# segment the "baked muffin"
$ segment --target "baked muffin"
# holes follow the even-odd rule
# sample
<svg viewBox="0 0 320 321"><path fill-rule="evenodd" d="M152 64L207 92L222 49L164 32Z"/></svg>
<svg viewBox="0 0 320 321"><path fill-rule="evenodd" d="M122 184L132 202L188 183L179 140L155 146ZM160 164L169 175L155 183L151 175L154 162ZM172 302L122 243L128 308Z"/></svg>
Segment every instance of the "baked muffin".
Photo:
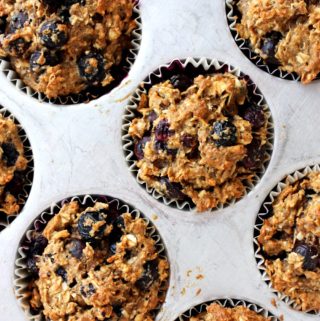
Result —
<svg viewBox="0 0 320 321"><path fill-rule="evenodd" d="M223 321L270 321L270 318L266 318L247 308L242 306L238 306L233 308L227 308L223 307L215 303L213 303L207 307L207 311L200 314L189 319L191 321L218 321L216 320Z"/></svg>
<svg viewBox="0 0 320 321"><path fill-rule="evenodd" d="M154 320L155 311L164 300L168 278L168 263L166 259L159 257L154 239L149 235L148 226L144 219L137 217L129 213L121 213L115 207L103 202L97 202L92 206L83 206L77 201L71 201L63 206L59 212L47 224L42 232L33 232L27 253L27 265L29 272L32 276L29 287L31 291L30 296L30 304L35 313L42 313L50 321L70 321L121 320L125 321L134 320Z"/></svg>
<svg viewBox="0 0 320 321"><path fill-rule="evenodd" d="M18 194L22 192L21 188L25 182L25 174L24 172L27 168L28 162L24 155L24 147L18 132L18 128L11 118L7 118L0 114L0 213L6 216L18 213L21 205Z"/></svg>
<svg viewBox="0 0 320 321"><path fill-rule="evenodd" d="M131 34L136 25L133 16L133 0L107 0L103 1L95 0L69 0L65 1L59 0L0 0L0 56L9 59L12 66L20 76L24 83L37 92L43 93L49 98L53 98L75 94L98 87L105 87L111 84L114 80L112 69L121 63L124 51L129 49Z"/></svg>
<svg viewBox="0 0 320 321"><path fill-rule="evenodd" d="M261 56L267 64L277 66L284 71L297 73L305 84L309 83L316 78L320 71L320 40L319 36L320 28L320 5L318 1L308 0L240 0L236 1L240 14L239 22L237 26L237 30L241 38L249 40L252 50Z"/></svg>
<svg viewBox="0 0 320 321"><path fill-rule="evenodd" d="M269 209L269 213L270 217L264 220L258 240L262 248L265 259L266 271L271 280L273 288L289 297L305 310L316 310L320 311L320 193L320 173L313 172L292 184L288 184L276 198Z"/></svg>
<svg viewBox="0 0 320 321"><path fill-rule="evenodd" d="M134 141L134 152L139 170L138 177L150 187L171 199L182 201L188 201L195 204L199 212L212 209L233 199L239 199L244 195L247 184L250 183L266 158L267 128L268 118L264 109L251 100L248 90L248 82L243 78L239 78L229 73L218 73L210 75L201 75L194 78L190 78L183 74L173 76L168 80L152 86L146 94L142 94L137 110L136 117L131 122L129 129L129 134Z"/></svg>

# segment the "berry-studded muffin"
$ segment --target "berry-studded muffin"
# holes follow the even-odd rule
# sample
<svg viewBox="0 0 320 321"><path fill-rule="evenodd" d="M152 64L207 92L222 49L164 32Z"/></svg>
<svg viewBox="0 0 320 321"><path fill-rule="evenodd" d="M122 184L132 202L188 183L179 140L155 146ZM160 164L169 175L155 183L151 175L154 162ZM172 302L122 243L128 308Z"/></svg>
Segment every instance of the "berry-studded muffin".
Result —
<svg viewBox="0 0 320 321"><path fill-rule="evenodd" d="M167 287L169 269L167 260L159 256L156 246L156 241L152 238L148 229L148 225L144 219L129 213L121 213L104 202L97 202L91 207L83 206L77 201L71 201L63 206L59 212L47 224L42 232L33 232L27 255L27 267L32 278L29 286L31 290L30 303L35 314L42 312L46 319L53 321L80 321L107 320L114 321L118 320L153 321L155 312L163 301Z"/></svg>
<svg viewBox="0 0 320 321"><path fill-rule="evenodd" d="M20 76L24 83L37 92L44 93L49 99L79 93L90 88L105 87L113 83L112 69L119 65L123 57L123 52L130 47L131 34L136 25L133 16L133 0L107 0L103 1L95 0L19 0L15 1L3 0L0 4L0 56L8 58L12 66Z"/></svg>
<svg viewBox="0 0 320 321"><path fill-rule="evenodd" d="M22 193L21 188L25 182L24 171L26 170L28 162L24 155L24 147L18 132L18 129L15 123L9 118L4 117L0 113L0 213L7 215L17 214L20 209L19 193Z"/></svg>
<svg viewBox="0 0 320 321"><path fill-rule="evenodd" d="M130 125L129 134L134 141L134 152L138 169L138 177L150 187L169 198L181 201L187 201L196 205L198 212L212 209L231 200L241 198L245 193L247 184L251 182L266 157L267 130L268 118L264 109L259 105L252 101L248 91L247 80L227 72L191 78L185 74L174 75L169 80L153 85L146 94L142 94L136 114Z"/></svg>
<svg viewBox="0 0 320 321"><path fill-rule="evenodd" d="M229 321L270 321L270 318L266 318L251 310L243 306L239 306L231 308L227 308L215 303L213 303L207 307L207 311L200 314L196 316L191 317L188 321L214 321L218 320Z"/></svg>
<svg viewBox="0 0 320 321"><path fill-rule="evenodd" d="M303 83L309 83L316 78L320 71L320 6L319 1L307 0L241 0L236 1L240 14L239 21L237 28L240 37L249 40L252 50L261 56L267 64L274 65L285 71L297 73L301 78Z"/></svg>
<svg viewBox="0 0 320 321"><path fill-rule="evenodd" d="M270 217L264 220L258 240L262 248L265 259L266 271L271 280L274 289L288 296L298 304L304 310L316 310L320 311L320 173L313 172L292 184L288 184L276 198L269 209L269 213Z"/></svg>

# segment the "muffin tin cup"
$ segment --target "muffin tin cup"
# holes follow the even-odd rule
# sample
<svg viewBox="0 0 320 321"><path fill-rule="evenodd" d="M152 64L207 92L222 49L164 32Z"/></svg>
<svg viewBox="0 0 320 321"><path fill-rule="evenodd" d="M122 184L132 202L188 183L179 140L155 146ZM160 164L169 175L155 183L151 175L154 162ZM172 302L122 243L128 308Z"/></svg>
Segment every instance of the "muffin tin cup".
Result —
<svg viewBox="0 0 320 321"><path fill-rule="evenodd" d="M189 57L185 59L176 59L169 63L162 65L156 70L148 75L148 76L140 85L131 97L127 106L123 117L122 134L122 142L125 158L130 171L136 179L137 183L149 193L155 199L171 207L186 211L194 211L196 206L192 203L187 201L180 201L166 197L158 192L153 188L148 187L147 184L138 177L138 168L136 165L136 159L134 153L134 142L128 132L131 121L138 115L137 110L142 94L146 93L151 86L168 79L173 75L181 72L190 71L198 75L203 74L212 74L220 72L229 72L235 76L245 78L248 82L248 86L251 98L255 101L256 104L264 110L268 118L268 140L266 146L266 156L261 168L257 172L252 183L247 184L245 194L241 197L243 198L257 185L265 172L271 158L273 146L274 134L274 129L272 115L264 97L256 85L252 82L248 76L244 74L238 69L214 59L204 58L195 58ZM223 208L235 203L238 200L234 199L222 205L221 203L217 208L211 210L211 211Z"/></svg>
<svg viewBox="0 0 320 321"><path fill-rule="evenodd" d="M18 129L18 133L24 147L24 153L25 157L28 161L26 170L24 172L23 170L25 181L23 185L19 190L19 192L17 195L13 195L18 199L18 203L20 207L19 213L11 215L7 215L0 212L0 233L10 224L15 220L18 215L21 215L23 208L26 203L28 198L31 191L33 181L34 165L32 150L31 145L26 133L21 125L15 117L4 107L0 105L0 113L5 117L10 119L14 122Z"/></svg>
<svg viewBox="0 0 320 321"><path fill-rule="evenodd" d="M226 298L222 298L224 299L217 299L210 301L205 302L201 304L195 306L191 308L182 314L177 318L176 317L175 321L189 321L190 318L199 314L203 312L206 312L206 309L210 304L215 303L227 308L233 308L238 306L242 306L247 308L267 318L270 318L270 321L279 321L279 319L277 318L272 314L268 311L256 304L247 301L242 299Z"/></svg>
<svg viewBox="0 0 320 321"><path fill-rule="evenodd" d="M99 87L95 90L91 92L86 90L80 93L56 98L49 98L43 93L34 91L31 87L27 86L20 78L19 74L12 68L11 64L8 60L0 58L0 70L8 80L11 83L17 88L29 96L36 99L40 102L45 102L56 105L72 105L82 103L87 103L109 93L121 84L127 76L135 61L139 51L142 37L142 25L141 14L139 4L139 0L132 0L134 4L133 15L135 19L136 27L132 32L131 46L118 67L121 71L121 75L119 75L119 79L115 79L111 84L104 88L103 87Z"/></svg>
<svg viewBox="0 0 320 321"><path fill-rule="evenodd" d="M232 35L237 45L244 55L253 63L259 68L264 71L271 75L282 79L294 81L300 81L301 77L297 73L293 72L289 72L282 70L276 66L270 65L264 62L262 58L250 48L248 41L242 38L238 33L236 29L236 24L239 22L236 16L236 14L238 11L236 7L237 0L226 0L226 7L227 21ZM319 77L316 78L319 79Z"/></svg>
<svg viewBox="0 0 320 321"><path fill-rule="evenodd" d="M34 219L23 236L21 240L17 251L14 269L14 289L15 295L20 305L27 316L27 320L38 321L43 321L44 317L41 313L35 314L30 307L29 302L29 293L28 286L30 279L30 275L27 270L26 262L27 254L31 240L32 232L37 231L42 231L50 220L58 213L63 205L72 201L78 201L81 205L90 206L97 202L106 202L110 205L115 207L120 213L129 213L136 218L142 218L148 225L147 230L149 235L155 242L155 246L160 257L165 258L169 261L165 245L160 235L155 227L148 218L137 209L119 199L104 195L80 195L69 197L53 204ZM155 314L159 313L161 307L161 303L155 311ZM163 293L167 293L167 287L162 289ZM169 279L167 285L169 284Z"/></svg>
<svg viewBox="0 0 320 321"><path fill-rule="evenodd" d="M299 305L293 300L288 296L274 289L272 285L272 282L266 271L265 263L265 259L263 255L263 251L258 241L258 237L260 233L264 220L270 217L270 210L274 201L280 194L288 184L291 184L304 177L308 174L312 172L320 172L320 165L315 165L313 166L308 166L300 170L298 170L284 177L284 179L279 182L268 195L261 207L255 223L254 230L254 250L257 266L262 276L263 281L267 283L272 292L277 295L278 299L284 302L292 308L297 311L301 311L301 306ZM320 316L320 311L309 310L303 312L307 313Z"/></svg>

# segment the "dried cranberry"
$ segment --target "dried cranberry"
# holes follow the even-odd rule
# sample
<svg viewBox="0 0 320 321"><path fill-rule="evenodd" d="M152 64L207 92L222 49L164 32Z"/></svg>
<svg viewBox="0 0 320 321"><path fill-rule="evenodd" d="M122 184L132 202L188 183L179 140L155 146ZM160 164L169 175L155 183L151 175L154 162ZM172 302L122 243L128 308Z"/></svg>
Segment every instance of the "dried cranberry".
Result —
<svg viewBox="0 0 320 321"><path fill-rule="evenodd" d="M246 109L244 112L243 118L251 123L253 129L258 129L262 127L264 125L265 121L265 117L264 113L262 109L254 105L252 105L247 108Z"/></svg>
<svg viewBox="0 0 320 321"><path fill-rule="evenodd" d="M254 140L247 147L246 145L247 150L247 154L245 158L244 158L242 162L243 166L247 169L252 170L259 168L262 164L265 159L265 155L266 151L264 146L260 146L261 144L260 140L256 139L252 139Z"/></svg>

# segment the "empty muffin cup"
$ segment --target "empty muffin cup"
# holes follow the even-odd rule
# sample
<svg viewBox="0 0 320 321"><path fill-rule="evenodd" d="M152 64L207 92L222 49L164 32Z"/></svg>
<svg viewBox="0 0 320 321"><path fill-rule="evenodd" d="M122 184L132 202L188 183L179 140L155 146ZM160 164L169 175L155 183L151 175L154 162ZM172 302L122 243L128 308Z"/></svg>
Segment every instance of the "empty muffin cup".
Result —
<svg viewBox="0 0 320 321"><path fill-rule="evenodd" d="M221 299L217 299L200 304L193 307L186 311L178 317L175 321L189 321L206 320L200 317L203 316L208 312L212 314L213 317L216 313L217 320L223 316L225 318L222 320L237 320L229 313L233 311L240 314L237 316L246 316L243 314L247 314L251 317L250 320L265 321L280 321L275 316L265 309L256 304L240 299L226 298Z"/></svg>
<svg viewBox="0 0 320 321"><path fill-rule="evenodd" d="M16 296L29 320L39 320L50 319L51 321L101 319L117 320L122 316L129 320L153 320L158 313L165 298L169 283L169 265L165 246L154 225L138 210L120 200L104 195L83 195L68 198L54 204L39 215L32 223L22 238L18 250L15 263L14 280Z"/></svg>
<svg viewBox="0 0 320 321"><path fill-rule="evenodd" d="M123 116L122 137L123 150L130 171L141 186L156 199L169 206L183 210L193 210L196 206L198 212L222 208L245 196L258 182L265 171L271 157L273 140L273 126L271 113L263 96L257 87L248 77L232 66L213 59L199 58L187 58L162 65L142 82L130 99Z"/></svg>
<svg viewBox="0 0 320 321"><path fill-rule="evenodd" d="M3 46L0 50L0 69L11 83L20 90L41 102L46 102L58 105L69 105L89 102L108 93L119 85L128 74L137 56L140 46L142 34L142 25L139 4L137 0L123 0L108 4L92 6L87 8L83 2L77 1L70 1L61 5L51 1L43 2L37 0L32 9L32 19L28 19L28 12L24 12L25 7L19 8L27 4L14 3L7 7L8 12L3 12L4 16L0 18L6 24L6 28L0 32L0 38ZM36 33L38 40L34 42L30 40L30 32ZM10 21L6 17L12 12L17 12ZM42 23L44 15L51 16ZM92 37L95 37L95 43L91 45L88 39L92 42ZM79 33L83 32L83 37L79 40ZM86 16L86 24L82 18ZM89 42L88 49L85 45ZM22 47L24 43L26 48Z"/></svg>
<svg viewBox="0 0 320 321"><path fill-rule="evenodd" d="M0 231L7 227L21 212L29 196L32 187L34 164L31 146L26 133L16 118L5 108L0 105L0 137L1 143L0 147L1 151L1 157L0 162L2 163L1 168L2 172L1 174L0 217Z"/></svg>
<svg viewBox="0 0 320 321"><path fill-rule="evenodd" d="M274 293L283 301L295 310L320 315L320 305L319 290L316 283L320 276L320 241L317 235L320 226L318 206L319 190L317 185L320 178L320 169L319 164L296 171L287 176L274 187L262 205L256 220L254 232L254 248L257 265L263 279Z"/></svg>

